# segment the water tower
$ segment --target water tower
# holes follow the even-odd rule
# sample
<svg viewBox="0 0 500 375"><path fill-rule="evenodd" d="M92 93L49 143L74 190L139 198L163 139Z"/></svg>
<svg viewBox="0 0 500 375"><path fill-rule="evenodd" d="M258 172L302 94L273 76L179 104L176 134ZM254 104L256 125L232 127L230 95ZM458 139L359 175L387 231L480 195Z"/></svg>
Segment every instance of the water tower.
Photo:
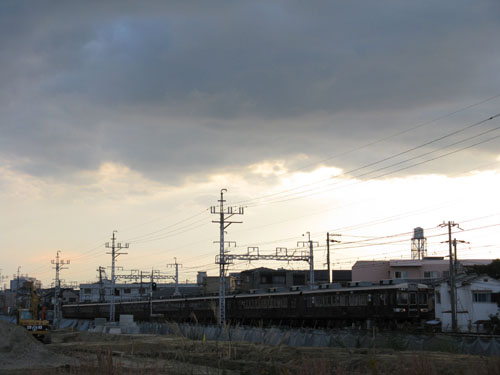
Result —
<svg viewBox="0 0 500 375"><path fill-rule="evenodd" d="M424 236L424 229L420 227L416 227L418 228L414 228L414 235L411 241L411 251L412 259L415 260L415 259L420 260L427 256L427 240Z"/></svg>

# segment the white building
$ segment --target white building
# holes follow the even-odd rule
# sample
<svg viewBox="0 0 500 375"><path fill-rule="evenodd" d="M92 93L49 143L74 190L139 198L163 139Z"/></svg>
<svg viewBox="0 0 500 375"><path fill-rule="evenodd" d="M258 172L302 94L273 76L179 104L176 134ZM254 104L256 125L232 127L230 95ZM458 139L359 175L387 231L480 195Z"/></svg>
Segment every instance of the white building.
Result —
<svg viewBox="0 0 500 375"><path fill-rule="evenodd" d="M111 302L111 282L105 279L102 283L80 284L80 302L99 302L101 299L105 302ZM137 300L149 296L150 292L150 284L146 283L130 284L115 283L115 302Z"/></svg>
<svg viewBox="0 0 500 375"><path fill-rule="evenodd" d="M381 280L388 279L421 280L427 280L433 282L449 277L449 260L444 259L444 257L426 257L422 259L398 259L382 261L383 260L363 261L357 261L352 268L352 281L368 281L377 283ZM463 268L474 265L486 265L491 263L493 259L459 259L459 270Z"/></svg>
<svg viewBox="0 0 500 375"><path fill-rule="evenodd" d="M26 275L21 275L20 277L16 277L11 280L10 281L10 290L13 292L17 291L20 288L22 288L25 282L32 282L35 289L40 289L41 287L41 281L36 279L35 277L30 277Z"/></svg>
<svg viewBox="0 0 500 375"><path fill-rule="evenodd" d="M460 277L456 282L456 295L457 327L460 332L484 332L484 322L489 320L490 316L500 314L500 309L499 305L500 297L500 281L488 276L480 276L479 275ZM435 313L436 319L441 320L442 332L448 332L452 330L452 323L450 293L450 287L447 282L443 282L435 288Z"/></svg>
<svg viewBox="0 0 500 375"><path fill-rule="evenodd" d="M151 283L115 283L115 302L139 300L148 299L153 291L153 298L167 298L176 295L177 290L176 285L172 283L166 284L155 283L155 290L151 290ZM103 280L102 284L98 282L94 283L80 284L80 302L98 302L102 300L104 302L110 302L112 298L111 293L111 282L108 280ZM178 284L178 290L181 295L198 295L200 292L200 287L195 284Z"/></svg>

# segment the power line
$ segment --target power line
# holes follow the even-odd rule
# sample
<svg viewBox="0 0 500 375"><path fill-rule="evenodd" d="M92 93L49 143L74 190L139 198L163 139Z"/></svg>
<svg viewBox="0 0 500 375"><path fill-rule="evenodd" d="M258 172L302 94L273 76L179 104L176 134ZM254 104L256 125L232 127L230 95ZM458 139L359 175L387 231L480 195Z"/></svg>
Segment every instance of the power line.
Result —
<svg viewBox="0 0 500 375"><path fill-rule="evenodd" d="M293 193L291 192L305 188L309 186L313 186L326 181L330 181L334 178L341 176L345 176L352 173L366 168L392 159L441 140L457 134L466 130L480 125L499 117L500 113L469 125L461 129L422 144L399 153L345 172L339 175L308 184L274 193L246 200L241 202L253 207L263 204L279 203L318 194L317 192L312 194L298 195L319 189L325 189L325 186L320 186L305 190ZM369 174L399 165L428 155L486 134L500 129L500 126L476 135L468 137L444 147L428 152L422 154L402 161L348 178L345 180L351 180L355 178L363 177ZM370 177L367 181L388 175L432 161L475 146L497 138L498 136L482 141L455 151L394 171L386 173L380 176ZM276 197L267 201L250 205L249 202L265 199L265 198ZM336 181L333 181L333 186L340 183ZM347 184L344 186L350 186L353 184ZM329 188L327 191L331 191ZM283 197L278 196L283 195ZM284 198L291 197L287 199Z"/></svg>
<svg viewBox="0 0 500 375"><path fill-rule="evenodd" d="M493 100L500 97L500 93L475 103L466 106L446 114L425 122L418 124L417 125L376 140L372 142L367 143L363 145L349 150L326 158L313 163L308 164L290 171L290 173L305 169L318 164L343 156L347 155L365 148L369 147L412 131L426 126L432 124L441 120L452 116L456 114L485 103Z"/></svg>

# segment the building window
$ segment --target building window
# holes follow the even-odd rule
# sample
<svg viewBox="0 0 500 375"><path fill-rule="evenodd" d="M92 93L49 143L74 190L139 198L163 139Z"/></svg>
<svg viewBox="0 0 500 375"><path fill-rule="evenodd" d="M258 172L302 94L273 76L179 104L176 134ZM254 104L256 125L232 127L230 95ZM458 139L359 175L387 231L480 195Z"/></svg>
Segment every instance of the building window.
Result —
<svg viewBox="0 0 500 375"><path fill-rule="evenodd" d="M408 278L408 274L407 271L395 271L395 278L398 279L403 279Z"/></svg>
<svg viewBox="0 0 500 375"><path fill-rule="evenodd" d="M491 292L481 291L475 291L477 292L473 292L473 302L482 303L491 303Z"/></svg>
<svg viewBox="0 0 500 375"><path fill-rule="evenodd" d="M429 278L438 278L438 271L425 271L424 274L424 278L428 279Z"/></svg>

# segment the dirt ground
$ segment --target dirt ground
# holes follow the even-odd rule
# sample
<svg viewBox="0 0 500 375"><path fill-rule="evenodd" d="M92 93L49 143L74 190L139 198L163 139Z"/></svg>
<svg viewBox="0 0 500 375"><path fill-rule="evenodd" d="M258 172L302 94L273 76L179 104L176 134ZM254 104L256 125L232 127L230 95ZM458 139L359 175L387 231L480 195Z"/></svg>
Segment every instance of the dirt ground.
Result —
<svg viewBox="0 0 500 375"><path fill-rule="evenodd" d="M0 374L194 374L302 374L306 375L341 374L387 374L402 373L412 375L456 374L493 375L500 375L500 358L475 356L434 352L403 352L384 349L298 348L283 346L271 346L242 343L195 341L182 337L147 335L114 335L83 332L57 331L52 334L52 344L44 345L35 341L29 343L29 349L15 353L8 353L9 345L0 345ZM1 360L4 356L12 359L6 367ZM26 337L22 344L26 347Z"/></svg>

